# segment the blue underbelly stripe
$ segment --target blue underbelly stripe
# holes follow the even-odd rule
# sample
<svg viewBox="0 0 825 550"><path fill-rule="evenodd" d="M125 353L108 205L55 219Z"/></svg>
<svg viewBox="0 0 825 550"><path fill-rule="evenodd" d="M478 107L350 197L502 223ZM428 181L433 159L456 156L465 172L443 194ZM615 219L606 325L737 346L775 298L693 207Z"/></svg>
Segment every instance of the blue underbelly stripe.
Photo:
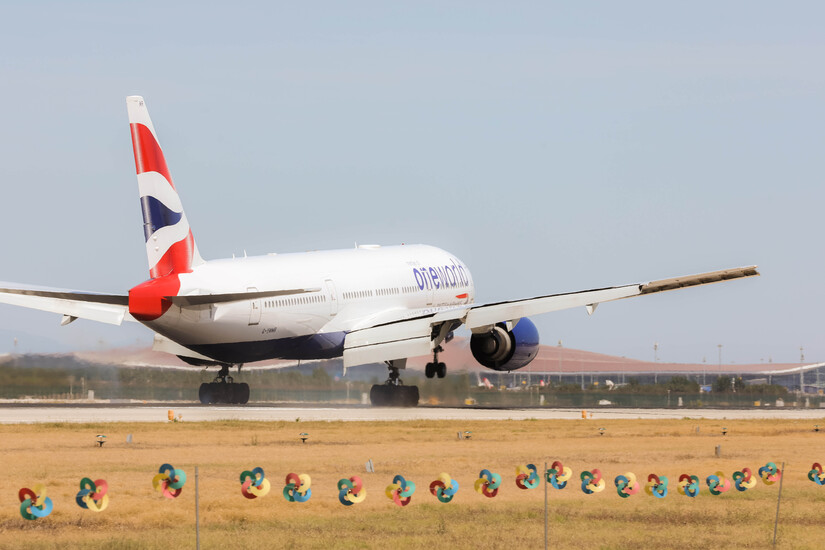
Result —
<svg viewBox="0 0 825 550"><path fill-rule="evenodd" d="M304 360L336 358L343 355L345 331L259 341L212 344L189 345L185 346L205 356L222 362L233 363L245 363L273 359Z"/></svg>

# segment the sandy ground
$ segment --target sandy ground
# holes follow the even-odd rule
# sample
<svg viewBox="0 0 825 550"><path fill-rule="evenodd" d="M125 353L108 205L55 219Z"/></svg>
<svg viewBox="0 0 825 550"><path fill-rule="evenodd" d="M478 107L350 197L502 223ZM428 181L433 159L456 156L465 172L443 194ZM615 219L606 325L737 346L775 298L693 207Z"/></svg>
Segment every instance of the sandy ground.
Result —
<svg viewBox="0 0 825 550"><path fill-rule="evenodd" d="M571 415L577 411L490 411L439 409L313 409L270 407L181 407L184 422L166 422L166 409L158 405L134 408L56 407L44 410L68 417L78 412L99 417L94 423L0 424L0 548L83 548L89 550L195 548L198 526L203 549L265 548L312 549L460 549L543 548L545 519L551 548L636 550L640 549L771 548L780 490L782 495L776 548L825 549L825 528L822 521L825 489L807 478L813 462L825 463L825 432L813 429L819 421L808 419L689 419L683 410L679 419L607 419L596 414L595 419L532 420L538 413ZM758 482L744 493L733 488L718 496L710 495L705 478L719 471L731 481L735 472L749 467L755 473L770 460L785 469L782 485ZM541 485L533 490L521 490L515 483L516 466L532 463L541 469L559 459L573 471L569 486L561 491ZM304 421L308 413L336 419L345 415L525 415L525 420L419 420L391 422L348 422ZM20 516L18 490L43 483L55 505L51 516L29 522ZM652 472L670 479L667 498L655 499L642 491L624 500L618 495L614 479L632 472L643 486ZM111 504L102 514L79 508L75 501L81 478L106 479ZM153 490L151 480L164 462L189 474L180 498L169 500ZM272 486L270 494L254 501L242 497L239 474L254 467L263 467ZM289 414L287 421L186 422L187 415L236 413ZM288 503L282 494L288 472L311 475L312 499L305 503ZM338 480L356 475L362 478L367 497L362 503L349 507L339 504ZM418 485L410 506L401 508L384 494L397 473ZM461 486L453 502L442 504L427 489L443 471ZM482 468L501 474L502 486L494 499L472 490ZM582 492L579 473L600 469L605 489L592 495ZM678 494L678 480L683 473L697 476L702 490L695 499ZM108 422L101 417L114 414L134 415L136 411L163 419L158 422ZM104 448L96 445L96 433L109 436ZM32 416L36 410L18 406L16 413ZM630 415L653 414L657 411L622 411ZM473 433L470 439L456 437L458 431ZM374 472L366 472L366 460L374 462ZM298 439L303 432L310 434L307 444Z"/></svg>
<svg viewBox="0 0 825 550"><path fill-rule="evenodd" d="M577 409L552 409L544 408L514 409L434 408L425 407L411 408L344 407L336 408L238 406L163 405L61 406L17 406L0 404L0 424L60 422L78 423L101 422L158 422L167 420L170 410L183 420L191 422L227 420L270 421L294 421L299 418L303 421L396 421L429 420L527 420L581 419L582 411ZM599 409L587 411L588 417L596 419L707 419L711 420L736 419L780 419L825 420L825 410L811 409L774 408L738 410L724 409Z"/></svg>

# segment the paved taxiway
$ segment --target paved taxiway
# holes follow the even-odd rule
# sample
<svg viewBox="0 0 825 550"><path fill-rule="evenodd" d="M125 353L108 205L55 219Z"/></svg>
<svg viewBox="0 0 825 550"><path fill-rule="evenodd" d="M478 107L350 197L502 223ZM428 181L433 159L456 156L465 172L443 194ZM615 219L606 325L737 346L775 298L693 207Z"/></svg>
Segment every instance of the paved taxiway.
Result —
<svg viewBox="0 0 825 550"><path fill-rule="evenodd" d="M430 407L404 408L341 407L310 407L253 405L239 406L207 406L187 404L165 403L167 404L123 405L91 404L87 405L70 405L0 404L0 424L59 422L82 423L115 422L167 422L169 409L184 421L246 420L251 421L294 421L299 418L304 421L341 421L474 420L581 419L581 409L548 409L544 408L514 409L453 408ZM718 409L595 409L587 411L596 419L778 419L825 419L825 409L756 409L740 410Z"/></svg>

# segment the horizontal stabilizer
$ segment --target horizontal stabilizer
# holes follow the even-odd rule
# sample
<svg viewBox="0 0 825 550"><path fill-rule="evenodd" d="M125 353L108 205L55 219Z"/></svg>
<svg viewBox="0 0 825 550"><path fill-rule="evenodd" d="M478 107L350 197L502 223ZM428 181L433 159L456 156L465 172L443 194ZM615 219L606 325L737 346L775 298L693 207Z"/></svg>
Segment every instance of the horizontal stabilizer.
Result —
<svg viewBox="0 0 825 550"><path fill-rule="evenodd" d="M63 315L62 324L68 324L67 319L79 318L112 324L120 325L124 319L133 320L128 314L128 296L103 294L61 289L51 289L31 287L6 283L0 283L0 303L8 304L61 314Z"/></svg>

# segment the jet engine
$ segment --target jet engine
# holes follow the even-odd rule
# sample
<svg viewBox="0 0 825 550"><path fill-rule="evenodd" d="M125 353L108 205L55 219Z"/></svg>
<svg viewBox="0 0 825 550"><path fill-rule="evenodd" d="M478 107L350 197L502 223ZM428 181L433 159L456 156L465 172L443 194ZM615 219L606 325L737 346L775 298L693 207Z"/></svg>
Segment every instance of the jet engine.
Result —
<svg viewBox="0 0 825 550"><path fill-rule="evenodd" d="M539 335L534 323L527 318L521 318L509 332L505 323L496 324L490 332L473 334L471 338L470 345L473 356L480 364L490 369L498 371L510 371L519 369L527 365L536 357L539 347Z"/></svg>

